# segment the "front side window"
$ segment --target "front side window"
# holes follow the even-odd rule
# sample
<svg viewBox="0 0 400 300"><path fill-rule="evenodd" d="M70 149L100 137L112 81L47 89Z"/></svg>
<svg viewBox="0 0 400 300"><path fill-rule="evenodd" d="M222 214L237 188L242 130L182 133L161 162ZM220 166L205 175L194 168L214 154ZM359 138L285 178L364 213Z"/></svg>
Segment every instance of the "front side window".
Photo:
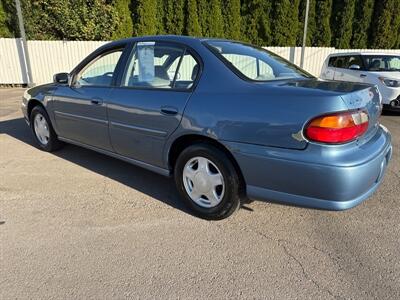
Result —
<svg viewBox="0 0 400 300"><path fill-rule="evenodd" d="M257 81L264 81L299 78L307 78L314 77L293 64L274 54L261 48L259 48L249 45L236 42L226 41L208 41L206 44L211 51L231 68L233 71L246 79Z"/></svg>
<svg viewBox="0 0 400 300"><path fill-rule="evenodd" d="M112 82L113 75L123 50L116 50L103 54L96 58L87 65L78 75L76 79L76 83L81 86L110 86Z"/></svg>
<svg viewBox="0 0 400 300"><path fill-rule="evenodd" d="M336 58L335 63L335 67L338 68L347 68L348 64L349 58L348 56L339 56L337 57Z"/></svg>
<svg viewBox="0 0 400 300"><path fill-rule="evenodd" d="M336 63L337 57L331 57L329 58L328 67L335 67Z"/></svg>
<svg viewBox="0 0 400 300"><path fill-rule="evenodd" d="M367 70L370 71L386 71L388 72L392 71L396 71L396 72L400 71L400 56L388 55L380 55L382 56L374 55L365 55L367 56L363 56L365 65Z"/></svg>
<svg viewBox="0 0 400 300"><path fill-rule="evenodd" d="M177 45L159 42L138 42L129 59L122 81L122 86L129 87L148 88L173 89L187 89L191 88L197 75L198 63L188 51L186 48Z"/></svg>

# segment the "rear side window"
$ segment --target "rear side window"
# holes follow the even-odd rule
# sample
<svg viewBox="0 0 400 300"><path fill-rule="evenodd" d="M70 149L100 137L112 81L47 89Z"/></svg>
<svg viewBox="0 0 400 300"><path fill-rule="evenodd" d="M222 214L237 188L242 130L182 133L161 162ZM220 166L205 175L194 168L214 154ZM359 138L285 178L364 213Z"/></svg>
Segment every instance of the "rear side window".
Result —
<svg viewBox="0 0 400 300"><path fill-rule="evenodd" d="M183 89L190 88L193 84L197 77L199 72L199 65L190 52L186 51L183 57L178 58L169 66L168 70L169 74L173 74L176 75L175 80L174 87L179 89Z"/></svg>
<svg viewBox="0 0 400 300"><path fill-rule="evenodd" d="M395 72L399 72L400 70L400 56L390 55L365 55L364 58L365 65L367 70L372 71L384 71L388 72L392 71Z"/></svg>
<svg viewBox="0 0 400 300"><path fill-rule="evenodd" d="M145 88L170 89L191 89L197 76L199 67L197 62L187 49L183 46L162 42L138 42L129 59L127 65L122 82L122 86L128 87Z"/></svg>

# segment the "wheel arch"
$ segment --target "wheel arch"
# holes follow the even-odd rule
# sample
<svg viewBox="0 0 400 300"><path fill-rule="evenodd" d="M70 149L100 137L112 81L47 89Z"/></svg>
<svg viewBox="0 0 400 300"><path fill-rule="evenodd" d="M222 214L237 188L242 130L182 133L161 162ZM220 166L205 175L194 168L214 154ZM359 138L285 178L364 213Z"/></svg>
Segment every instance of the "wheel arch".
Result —
<svg viewBox="0 0 400 300"><path fill-rule="evenodd" d="M180 136L174 140L168 150L167 158L168 166L173 172L176 161L181 152L188 147L196 144L203 143L211 145L224 152L232 163L239 177L240 182L239 183L241 196L245 196L246 183L239 165L234 157L228 148L223 144L217 140L213 138L206 136L198 134L186 134Z"/></svg>
<svg viewBox="0 0 400 300"><path fill-rule="evenodd" d="M30 99L27 105L27 115L30 120L31 113L34 107L38 106L38 105L40 106L47 112L46 108L42 102L36 99Z"/></svg>

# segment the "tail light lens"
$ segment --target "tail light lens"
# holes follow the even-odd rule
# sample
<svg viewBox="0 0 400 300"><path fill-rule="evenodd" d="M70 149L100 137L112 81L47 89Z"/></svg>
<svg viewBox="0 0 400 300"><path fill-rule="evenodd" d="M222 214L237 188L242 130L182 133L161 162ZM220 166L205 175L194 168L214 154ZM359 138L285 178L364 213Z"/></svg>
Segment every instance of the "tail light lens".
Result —
<svg viewBox="0 0 400 300"><path fill-rule="evenodd" d="M308 139L313 141L326 143L337 144L349 142L354 140L365 133L367 131L369 120L367 112L363 111L349 111L351 112L346 112L318 117L309 122L305 130L305 134Z"/></svg>

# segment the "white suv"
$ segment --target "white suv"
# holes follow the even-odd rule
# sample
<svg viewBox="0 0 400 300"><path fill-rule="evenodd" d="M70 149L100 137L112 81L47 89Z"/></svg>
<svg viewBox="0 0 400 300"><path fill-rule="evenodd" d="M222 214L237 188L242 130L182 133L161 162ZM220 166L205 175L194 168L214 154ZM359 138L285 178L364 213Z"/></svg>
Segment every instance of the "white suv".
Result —
<svg viewBox="0 0 400 300"><path fill-rule="evenodd" d="M320 77L323 79L343 81L368 83L377 85L382 97L382 104L387 108L395 108L400 109L400 55L392 54L385 54L366 52L360 52L356 53L337 53L329 55L323 65Z"/></svg>

